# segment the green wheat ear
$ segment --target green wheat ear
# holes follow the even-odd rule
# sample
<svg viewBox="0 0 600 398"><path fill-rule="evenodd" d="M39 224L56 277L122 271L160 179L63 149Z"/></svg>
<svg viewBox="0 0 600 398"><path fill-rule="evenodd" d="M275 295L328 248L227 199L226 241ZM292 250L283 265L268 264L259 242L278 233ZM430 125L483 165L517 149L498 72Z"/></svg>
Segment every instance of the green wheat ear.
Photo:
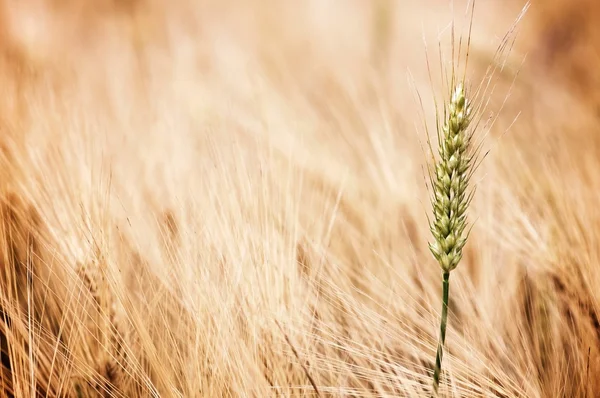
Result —
<svg viewBox="0 0 600 398"><path fill-rule="evenodd" d="M439 158L433 169L431 179L433 190L432 202L434 217L429 226L435 240L429 246L432 253L444 272L449 272L456 268L462 257L462 251L467 239L465 232L466 224L466 211L472 197L472 192L467 192L473 163L472 136L468 131L471 113L470 103L467 101L463 85L459 84L455 89L448 105L446 120L439 135Z"/></svg>
<svg viewBox="0 0 600 398"><path fill-rule="evenodd" d="M430 222L430 229L435 239L429 245L431 252L442 268L443 276L443 298L439 340L433 379L433 393L436 397L438 393L447 320L450 272L456 268L462 258L462 250L468 238L466 215L467 209L472 199L474 190L469 190L469 184L477 157L477 150L473 144L473 133L469 128L471 121L471 105L467 98L463 84L458 84L453 92L445 113L444 124L438 131L439 159L430 166L430 178L433 191L432 196L433 218Z"/></svg>

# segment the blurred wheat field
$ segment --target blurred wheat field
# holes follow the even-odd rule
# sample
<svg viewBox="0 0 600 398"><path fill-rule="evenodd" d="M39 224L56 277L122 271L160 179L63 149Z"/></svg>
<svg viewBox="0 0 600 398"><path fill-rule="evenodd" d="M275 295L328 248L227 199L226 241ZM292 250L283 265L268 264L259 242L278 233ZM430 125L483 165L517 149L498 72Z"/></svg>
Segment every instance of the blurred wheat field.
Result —
<svg viewBox="0 0 600 398"><path fill-rule="evenodd" d="M423 120L434 123L434 94L446 89L429 81L424 40L430 57L450 50L450 22L463 23L466 3L432 0L189 1L142 0L81 2L74 0L4 0L0 12L0 210L0 320L2 397L268 397L273 396L428 397L439 322L440 270L427 247L429 209L424 175ZM594 22L600 11L594 1L538 1L531 4L489 98L488 154L477 175L478 188L469 218L475 222L463 261L454 274L441 394L454 397L594 397L600 394L600 211L598 206L600 187L600 36ZM475 9L468 77L478 83L525 1L479 1Z"/></svg>

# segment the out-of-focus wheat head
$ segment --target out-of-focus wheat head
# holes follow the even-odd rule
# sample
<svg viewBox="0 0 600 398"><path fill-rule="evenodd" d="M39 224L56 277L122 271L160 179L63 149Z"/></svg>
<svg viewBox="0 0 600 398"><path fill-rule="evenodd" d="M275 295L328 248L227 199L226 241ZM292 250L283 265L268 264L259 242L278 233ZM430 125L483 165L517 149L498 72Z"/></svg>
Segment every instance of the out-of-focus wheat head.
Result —
<svg viewBox="0 0 600 398"><path fill-rule="evenodd" d="M429 233L422 204L428 197L422 183L422 157L414 127L418 113L406 75L409 69L420 92L430 90L424 63L422 35L432 43L454 17L446 1L185 1L5 1L0 6L0 284L1 388L6 396L127 397L302 396L422 396L429 392L438 323L439 275L426 244ZM477 219L453 281L443 391L449 395L523 397L584 396L600 389L596 375L600 370L598 235L598 123L592 107L565 83L549 85L551 73L534 50L543 36L534 4L522 25L532 27L507 59L489 97L489 110L504 108L488 133L494 143L471 209ZM474 80L484 75L502 36L524 4L516 2L482 2L474 20L471 60ZM524 52L531 53L517 77ZM590 58L589 72L599 65ZM425 97L424 110L434 103ZM505 95L514 80L511 98Z"/></svg>

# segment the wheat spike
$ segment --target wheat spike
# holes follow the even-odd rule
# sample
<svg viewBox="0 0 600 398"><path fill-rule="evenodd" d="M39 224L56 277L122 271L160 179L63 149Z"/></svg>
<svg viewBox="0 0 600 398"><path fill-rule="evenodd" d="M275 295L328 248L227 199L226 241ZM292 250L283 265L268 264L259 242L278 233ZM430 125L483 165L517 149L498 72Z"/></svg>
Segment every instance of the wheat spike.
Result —
<svg viewBox="0 0 600 398"><path fill-rule="evenodd" d="M468 131L470 120L470 105L467 101L463 85L459 84L455 89L448 107L448 115L442 130L439 149L440 158L435 166L432 178L433 186L433 195L432 199L434 218L430 226L434 241L428 246L444 272L449 272L456 268L462 257L462 251L467 239L465 232L466 224L466 211L472 197L468 190L473 161L472 136Z"/></svg>

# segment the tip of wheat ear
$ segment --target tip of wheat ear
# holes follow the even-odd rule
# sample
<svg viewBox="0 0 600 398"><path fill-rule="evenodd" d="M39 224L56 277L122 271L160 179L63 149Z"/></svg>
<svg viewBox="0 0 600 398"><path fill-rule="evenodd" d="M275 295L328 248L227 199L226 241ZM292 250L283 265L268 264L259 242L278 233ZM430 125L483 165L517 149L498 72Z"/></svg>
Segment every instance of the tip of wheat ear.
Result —
<svg viewBox="0 0 600 398"><path fill-rule="evenodd" d="M439 157L431 171L431 178L433 190L432 201L434 216L430 224L430 229L435 239L429 245L431 252L445 272L449 272L457 266L462 257L462 250L467 240L466 227L466 211L472 196L468 189L474 155L469 127L471 120L471 109L463 85L459 84L455 87L445 115L444 123L438 131L439 145Z"/></svg>

